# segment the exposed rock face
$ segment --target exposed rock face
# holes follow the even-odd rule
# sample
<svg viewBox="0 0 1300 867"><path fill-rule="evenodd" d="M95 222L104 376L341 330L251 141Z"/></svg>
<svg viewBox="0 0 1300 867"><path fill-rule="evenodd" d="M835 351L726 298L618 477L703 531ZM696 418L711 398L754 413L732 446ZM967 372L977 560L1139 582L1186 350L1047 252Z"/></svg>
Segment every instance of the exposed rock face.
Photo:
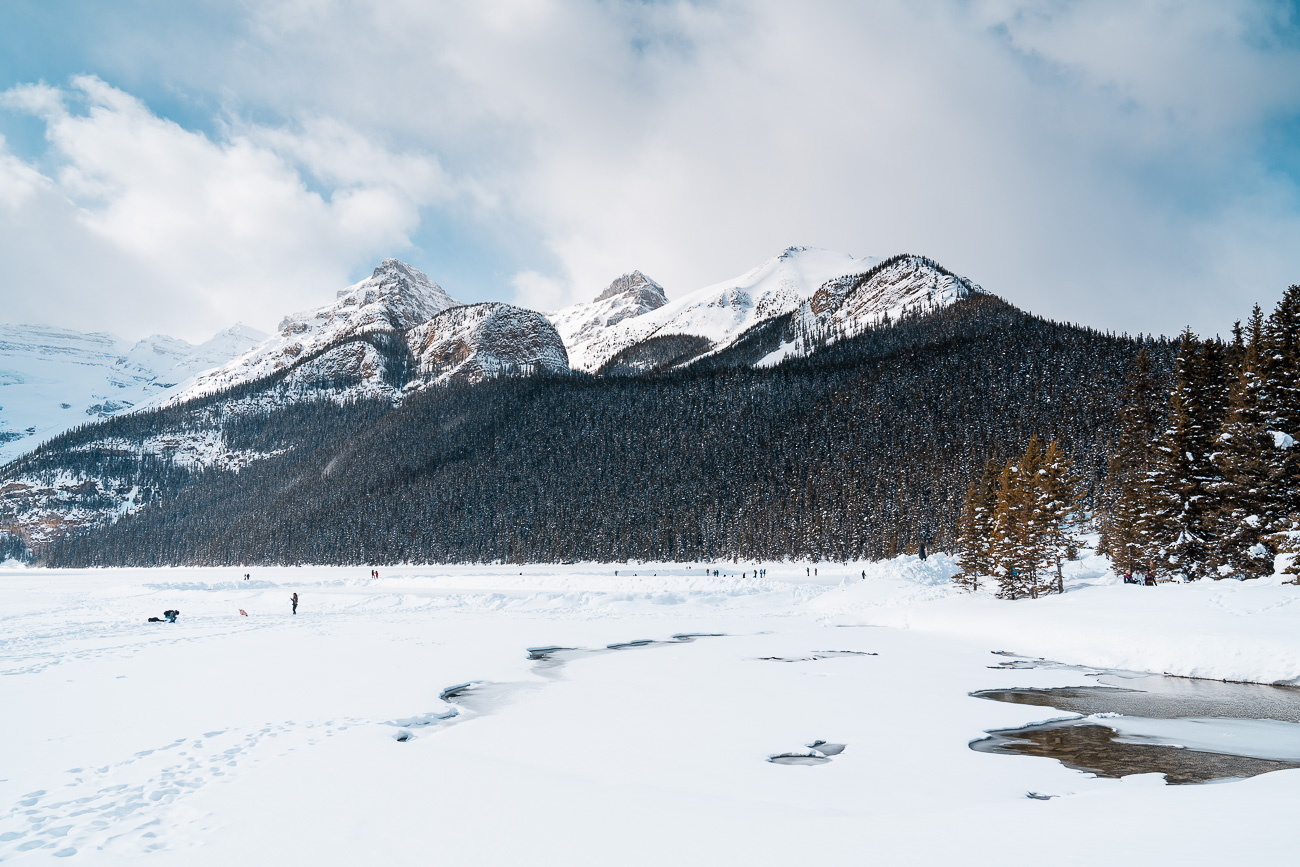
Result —
<svg viewBox="0 0 1300 867"><path fill-rule="evenodd" d="M594 301L598 302L619 296L626 296L630 300L635 301L649 309L655 309L663 305L667 300L661 285L637 270L616 278Z"/></svg>
<svg viewBox="0 0 1300 867"><path fill-rule="evenodd" d="M608 329L626 320L646 314L663 306L667 300L662 286L639 271L634 271L617 278L591 302L571 306L547 315L563 339L571 366L575 369L590 370L594 369L588 362L588 357L594 347L601 343Z"/></svg>
<svg viewBox="0 0 1300 867"><path fill-rule="evenodd" d="M474 382L501 375L525 375L535 373L568 373L568 358L563 341L554 326L542 314L501 303L485 303L451 308L412 330L407 339L416 363L415 378L408 388L454 381Z"/></svg>
<svg viewBox="0 0 1300 867"><path fill-rule="evenodd" d="M392 258L384 260L369 277L338 292L335 303L285 317L276 335L243 356L200 376L165 403L171 405L292 369L292 377L302 383L336 383L350 388L355 393L382 393L390 388L395 374L390 365L374 354L358 347L347 349L342 346L352 340L375 342L402 334L458 303L421 271Z"/></svg>
<svg viewBox="0 0 1300 867"><path fill-rule="evenodd" d="M809 301L809 308L816 315L838 326L847 334L855 334L887 317L893 319L947 306L979 290L978 286L963 278L945 271L930 260L917 256L894 257L864 274L843 277L823 284Z"/></svg>

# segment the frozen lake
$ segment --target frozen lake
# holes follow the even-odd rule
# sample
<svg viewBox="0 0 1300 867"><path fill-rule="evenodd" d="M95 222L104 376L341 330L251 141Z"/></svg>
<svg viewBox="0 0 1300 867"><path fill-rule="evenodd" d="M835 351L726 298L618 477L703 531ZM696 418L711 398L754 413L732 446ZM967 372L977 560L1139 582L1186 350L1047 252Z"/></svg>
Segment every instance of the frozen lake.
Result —
<svg viewBox="0 0 1300 867"><path fill-rule="evenodd" d="M1169 786L1158 773L1102 778L1044 758L976 752L967 745L987 734L1071 715L1068 709L981 699L974 692L1095 688L1098 681L1076 667L1007 667L1003 651L1088 665L1226 676L1233 668L1273 681L1300 676L1298 588L1266 583L1157 588L1122 587L1088 563L1077 564L1064 597L1014 604L950 591L943 557L817 567L767 564L767 579L752 578L754 565L718 565L718 578L698 566L410 567L367 579L367 569L0 571L0 859L166 864L422 864L449 859L469 864L916 864L1167 863L1294 863L1290 834L1300 770L1284 770L1222 785ZM172 607L182 612L176 624L144 622ZM1129 621L1146 627L1125 644L1116 639ZM1177 739L1169 730L1130 735ZM1065 834L1088 846L1062 849Z"/></svg>

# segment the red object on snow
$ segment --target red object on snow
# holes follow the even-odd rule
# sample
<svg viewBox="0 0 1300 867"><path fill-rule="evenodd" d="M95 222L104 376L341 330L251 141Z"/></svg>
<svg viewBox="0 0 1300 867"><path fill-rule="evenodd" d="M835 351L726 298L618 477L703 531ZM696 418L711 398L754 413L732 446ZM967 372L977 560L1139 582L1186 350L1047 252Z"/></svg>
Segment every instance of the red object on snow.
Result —
<svg viewBox="0 0 1300 867"><path fill-rule="evenodd" d="M248 616L246 611L242 609L239 609L239 614L242 616Z"/></svg>

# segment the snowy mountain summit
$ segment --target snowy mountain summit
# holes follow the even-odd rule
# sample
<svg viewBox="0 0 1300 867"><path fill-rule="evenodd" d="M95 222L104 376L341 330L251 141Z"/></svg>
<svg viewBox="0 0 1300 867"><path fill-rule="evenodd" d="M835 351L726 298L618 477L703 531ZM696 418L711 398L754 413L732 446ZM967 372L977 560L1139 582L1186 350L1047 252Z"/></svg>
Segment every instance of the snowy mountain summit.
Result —
<svg viewBox="0 0 1300 867"><path fill-rule="evenodd" d="M286 316L279 325L278 333L246 354L200 376L166 401L166 405L175 405L226 389L284 373L301 385L316 382L347 382L356 390L369 393L386 391L393 378L391 359L376 345L385 336L400 335L444 311L460 304L420 270L391 257L375 268L371 276L339 291L332 304Z"/></svg>
<svg viewBox="0 0 1300 867"><path fill-rule="evenodd" d="M569 362L574 369L592 370L587 360L593 346L599 344L607 330L626 320L656 310L668 302L662 286L639 271L633 271L617 278L591 302L574 305L547 315L561 336L567 350Z"/></svg>

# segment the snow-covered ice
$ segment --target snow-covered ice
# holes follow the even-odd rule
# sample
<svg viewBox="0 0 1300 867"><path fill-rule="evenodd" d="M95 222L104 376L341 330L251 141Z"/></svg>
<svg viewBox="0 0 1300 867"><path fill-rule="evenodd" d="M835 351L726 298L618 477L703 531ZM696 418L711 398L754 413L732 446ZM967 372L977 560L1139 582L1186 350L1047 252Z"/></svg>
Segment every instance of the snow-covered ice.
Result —
<svg viewBox="0 0 1300 867"><path fill-rule="evenodd" d="M715 564L722 576L679 564L382 568L378 581L363 567L50 571L0 569L0 859L21 863L60 854L89 863L212 864L863 864L1291 864L1300 771L1282 771L1228 784L1170 787L1154 774L1100 780L1047 759L978 753L967 746L987 731L1069 716L1049 708L980 700L973 690L1096 685L1076 668L999 666L999 651L1086 665L1300 683L1300 588L1270 580L1139 587L1118 584L1095 557L1071 565L1065 596L1008 603L951 587L952 561L942 555L872 564L765 564L767 578L753 577L754 564ZM1229 737L1255 742L1278 739L1277 725L1126 719L1125 734L1199 749ZM182 611L177 624L144 622L169 607ZM779 755L806 756L812 765L768 761Z"/></svg>

